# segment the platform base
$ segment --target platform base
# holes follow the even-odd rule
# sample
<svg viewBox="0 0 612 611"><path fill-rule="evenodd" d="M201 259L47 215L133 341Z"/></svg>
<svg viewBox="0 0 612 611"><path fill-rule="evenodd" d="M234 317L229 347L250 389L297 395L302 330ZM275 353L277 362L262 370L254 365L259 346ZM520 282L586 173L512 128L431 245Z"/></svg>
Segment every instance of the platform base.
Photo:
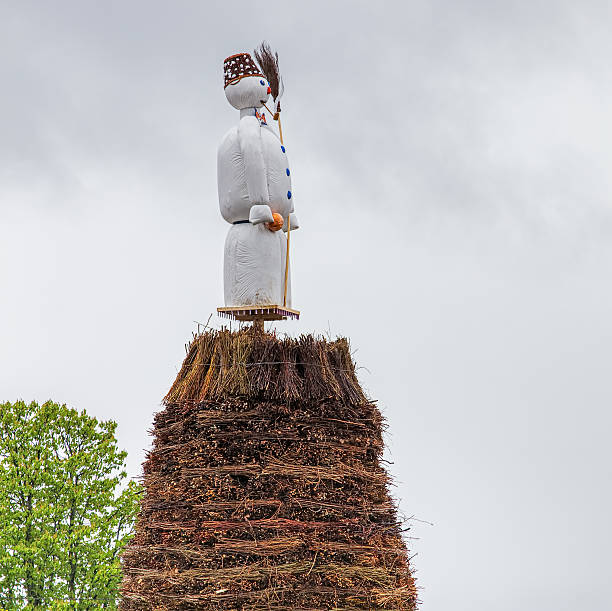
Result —
<svg viewBox="0 0 612 611"><path fill-rule="evenodd" d="M227 307L221 307L217 308L218 316L240 321L261 321L284 320L288 318L299 319L300 313L298 310L273 304L273 305L237 306Z"/></svg>

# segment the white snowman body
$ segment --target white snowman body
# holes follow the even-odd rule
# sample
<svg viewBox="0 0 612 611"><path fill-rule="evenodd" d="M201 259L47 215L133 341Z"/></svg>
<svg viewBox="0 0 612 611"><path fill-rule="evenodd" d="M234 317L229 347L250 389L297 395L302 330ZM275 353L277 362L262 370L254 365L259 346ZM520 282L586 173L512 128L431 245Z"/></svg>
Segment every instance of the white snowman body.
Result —
<svg viewBox="0 0 612 611"><path fill-rule="evenodd" d="M218 149L218 183L220 211L225 220L232 223L225 242L224 265L225 306L283 305L285 290L285 271L287 251L286 229L291 214L291 231L298 228L294 211L290 172L286 150L273 130L265 124L265 120L258 110L267 100L268 83L264 78L248 76L226 87L226 97L241 113L239 124L228 131ZM273 213L281 214L284 222L283 231L273 231L267 227L273 220ZM291 307L290 279L288 274L285 306Z"/></svg>

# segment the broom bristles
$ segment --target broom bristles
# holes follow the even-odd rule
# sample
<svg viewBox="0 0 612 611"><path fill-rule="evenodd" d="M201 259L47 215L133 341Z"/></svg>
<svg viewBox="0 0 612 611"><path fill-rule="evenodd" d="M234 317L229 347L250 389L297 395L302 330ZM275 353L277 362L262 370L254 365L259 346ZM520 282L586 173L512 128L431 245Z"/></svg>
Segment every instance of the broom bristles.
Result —
<svg viewBox="0 0 612 611"><path fill-rule="evenodd" d="M269 44L264 40L258 49L253 50L255 57L262 71L269 83L271 90L272 96L275 101L279 100L283 93L284 88L279 68L278 53L273 52Z"/></svg>

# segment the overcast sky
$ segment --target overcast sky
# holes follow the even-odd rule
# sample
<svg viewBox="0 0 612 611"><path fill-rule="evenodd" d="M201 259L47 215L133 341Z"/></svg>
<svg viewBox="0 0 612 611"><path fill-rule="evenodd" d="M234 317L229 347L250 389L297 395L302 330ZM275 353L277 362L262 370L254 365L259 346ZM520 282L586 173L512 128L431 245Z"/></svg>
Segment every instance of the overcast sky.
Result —
<svg viewBox="0 0 612 611"><path fill-rule="evenodd" d="M222 303L223 244L228 227L219 214L216 187L216 148L224 133L239 120L223 95L222 59L267 39L279 51L285 86L283 125L301 230L292 235L294 303L303 319L277 325L291 334L312 331L350 337L364 387L380 404L389 422L388 453L401 511L434 524L415 523L410 541L425 611L606 611L610 609L611 485L612 219L611 9L609 2L433 0L269 3L135 0L0 1L0 400L55 400L119 422L120 444L129 451L129 475L138 476L153 416L180 366L190 334Z"/></svg>

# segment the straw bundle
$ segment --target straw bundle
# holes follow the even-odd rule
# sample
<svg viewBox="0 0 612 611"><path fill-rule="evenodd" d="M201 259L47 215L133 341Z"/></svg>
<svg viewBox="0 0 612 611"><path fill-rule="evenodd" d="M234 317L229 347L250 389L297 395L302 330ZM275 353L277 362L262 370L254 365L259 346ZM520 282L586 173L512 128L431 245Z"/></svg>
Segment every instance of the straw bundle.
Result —
<svg viewBox="0 0 612 611"><path fill-rule="evenodd" d="M155 416L153 448L144 464L145 491L135 537L123 555L124 576L121 609L303 610L413 610L416 605L416 593L400 525L388 489L389 479L381 464L383 419L376 405L365 397L357 380L346 339L331 342L309 336L293 339L247 330L202 333L192 340L182 367L164 402L166 408Z"/></svg>

